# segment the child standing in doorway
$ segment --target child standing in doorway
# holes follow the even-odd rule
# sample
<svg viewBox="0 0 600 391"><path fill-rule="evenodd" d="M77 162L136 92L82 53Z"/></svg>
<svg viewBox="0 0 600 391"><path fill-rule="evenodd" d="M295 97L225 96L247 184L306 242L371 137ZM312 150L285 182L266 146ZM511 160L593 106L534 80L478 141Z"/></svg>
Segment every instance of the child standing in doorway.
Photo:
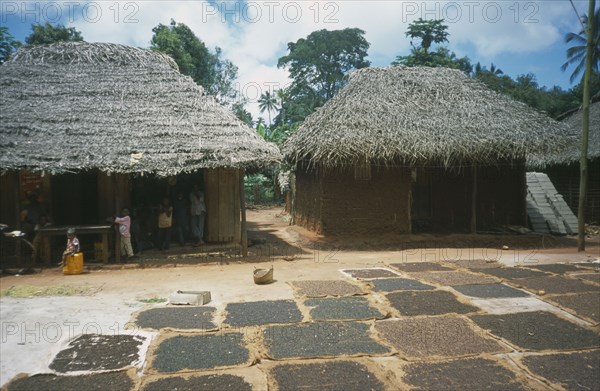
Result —
<svg viewBox="0 0 600 391"><path fill-rule="evenodd" d="M165 197L159 207L159 213L158 224L159 232L158 230L159 249L163 251L165 250L169 250L170 246L170 239L172 222L173 208L170 204L169 199Z"/></svg>
<svg viewBox="0 0 600 391"><path fill-rule="evenodd" d="M126 254L128 258L132 258L134 254L131 243L131 232L130 234L131 220L129 215L129 211L126 207L122 211L122 217L117 217L114 222L119 225L119 231L121 238L121 254Z"/></svg>

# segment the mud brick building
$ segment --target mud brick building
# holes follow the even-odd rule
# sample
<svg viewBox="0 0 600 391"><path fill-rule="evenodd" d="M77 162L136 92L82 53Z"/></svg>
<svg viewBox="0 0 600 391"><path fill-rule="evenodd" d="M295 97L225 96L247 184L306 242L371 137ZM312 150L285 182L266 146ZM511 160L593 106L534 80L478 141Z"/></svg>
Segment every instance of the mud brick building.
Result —
<svg viewBox="0 0 600 391"><path fill-rule="evenodd" d="M473 232L501 225L527 225L525 160L528 153L537 152L542 154L562 150L569 143L563 132L567 127L523 104L495 92L458 70L422 67L363 68L350 76L349 83L338 94L305 120L297 132L286 141L283 150L286 159L295 166L295 189L293 211L296 223L320 233L352 233Z"/></svg>
<svg viewBox="0 0 600 391"><path fill-rule="evenodd" d="M244 171L279 161L281 156L276 146L266 142L188 77L181 74L175 61L164 54L116 44L69 42L21 48L0 69L0 222L19 229L19 212L27 207L27 194L35 193L56 225L81 225L102 223L125 207L132 209L157 205L164 196L174 197L179 190L187 195L195 183L204 190L207 209L205 240L213 242L237 242L241 237L240 186Z"/></svg>

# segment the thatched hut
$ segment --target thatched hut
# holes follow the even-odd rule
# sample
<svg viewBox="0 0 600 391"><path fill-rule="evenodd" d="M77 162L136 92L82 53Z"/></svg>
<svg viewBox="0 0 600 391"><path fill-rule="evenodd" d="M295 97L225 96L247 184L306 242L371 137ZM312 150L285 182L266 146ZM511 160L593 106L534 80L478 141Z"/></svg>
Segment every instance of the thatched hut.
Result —
<svg viewBox="0 0 600 391"><path fill-rule="evenodd" d="M572 143L565 150L548 154L533 154L528 157L528 167L533 170L546 172L559 193L563 195L564 199L574 212L577 213L579 201L580 155L580 144L582 128L582 110L580 109L566 114L563 121L568 127L568 133L571 137ZM588 149L588 186L586 198L586 222L600 224L600 96L595 96L597 101L590 106L590 119Z"/></svg>
<svg viewBox="0 0 600 391"><path fill-rule="evenodd" d="M206 239L215 242L237 241L240 237L240 179L244 170L278 161L281 155L275 146L266 142L210 96L190 78L179 73L176 63L168 56L148 50L114 44L74 42L22 48L0 67L0 187L0 222L16 226L25 192L32 189L44 194L43 202L57 224L91 224L100 222L124 207L135 207L136 200L149 206L158 204L161 197L176 191L188 191L192 184L203 186L207 206Z"/></svg>
<svg viewBox="0 0 600 391"><path fill-rule="evenodd" d="M566 127L520 103L494 92L456 69L416 67L363 68L352 74L346 87L307 119L300 128L284 145L284 155L296 168L295 219L299 224L322 233L362 233L434 231L474 231L507 224L526 225L525 193L525 155L532 151L548 152L565 144L564 137L547 136L548 129Z"/></svg>

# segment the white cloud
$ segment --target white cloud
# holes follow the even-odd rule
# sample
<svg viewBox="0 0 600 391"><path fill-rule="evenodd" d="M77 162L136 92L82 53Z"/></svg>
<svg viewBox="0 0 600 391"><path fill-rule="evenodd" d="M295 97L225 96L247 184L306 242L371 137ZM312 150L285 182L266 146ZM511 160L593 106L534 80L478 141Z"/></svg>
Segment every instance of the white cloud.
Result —
<svg viewBox="0 0 600 391"><path fill-rule="evenodd" d="M255 85L266 91L275 83L288 84L287 71L277 68L277 59L286 53L287 44L323 28L331 30L357 26L366 31L366 38L371 43L369 59L379 65L388 65L397 55L409 53L410 44L404 33L409 23L418 18L445 18L449 24L450 48L460 55L468 54L471 58L485 62L491 61L500 54L512 53L516 55L544 50L562 38L563 32L577 30L577 22L568 1L531 1L527 2L483 1L374 1L252 1L243 3L221 2L210 4L204 1L145 1L93 2L102 8L102 16L93 23L81 18L71 24L83 33L86 40L120 43L148 48L152 35L152 28L159 23L168 24L171 19L187 24L209 47L221 46L223 55L239 67L239 88L251 98L256 96ZM575 1L580 12L585 12L587 1ZM257 105L253 103L248 107L255 118L259 115ZM473 47L476 53L461 53L461 48ZM126 16L135 23L125 23Z"/></svg>
<svg viewBox="0 0 600 391"><path fill-rule="evenodd" d="M463 13L462 18L459 22L450 24L451 42L455 44L472 44L476 50L476 56L484 60L492 60L500 54L509 53L530 53L540 51L549 47L562 37L556 25L557 21L564 18L563 12L568 11L568 2L532 2L483 2L481 6L471 8L470 13Z"/></svg>

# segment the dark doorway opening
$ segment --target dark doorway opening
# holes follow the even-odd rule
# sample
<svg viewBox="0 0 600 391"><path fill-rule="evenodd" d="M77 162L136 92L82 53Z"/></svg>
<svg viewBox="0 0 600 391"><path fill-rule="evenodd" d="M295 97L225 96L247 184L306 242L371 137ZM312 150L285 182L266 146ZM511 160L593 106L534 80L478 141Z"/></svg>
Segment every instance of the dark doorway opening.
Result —
<svg viewBox="0 0 600 391"><path fill-rule="evenodd" d="M98 196L98 187L97 172L92 171L73 174L64 174L53 176L51 180L52 197L52 214L51 218L54 224L59 225L90 225L99 223L97 214Z"/></svg>

